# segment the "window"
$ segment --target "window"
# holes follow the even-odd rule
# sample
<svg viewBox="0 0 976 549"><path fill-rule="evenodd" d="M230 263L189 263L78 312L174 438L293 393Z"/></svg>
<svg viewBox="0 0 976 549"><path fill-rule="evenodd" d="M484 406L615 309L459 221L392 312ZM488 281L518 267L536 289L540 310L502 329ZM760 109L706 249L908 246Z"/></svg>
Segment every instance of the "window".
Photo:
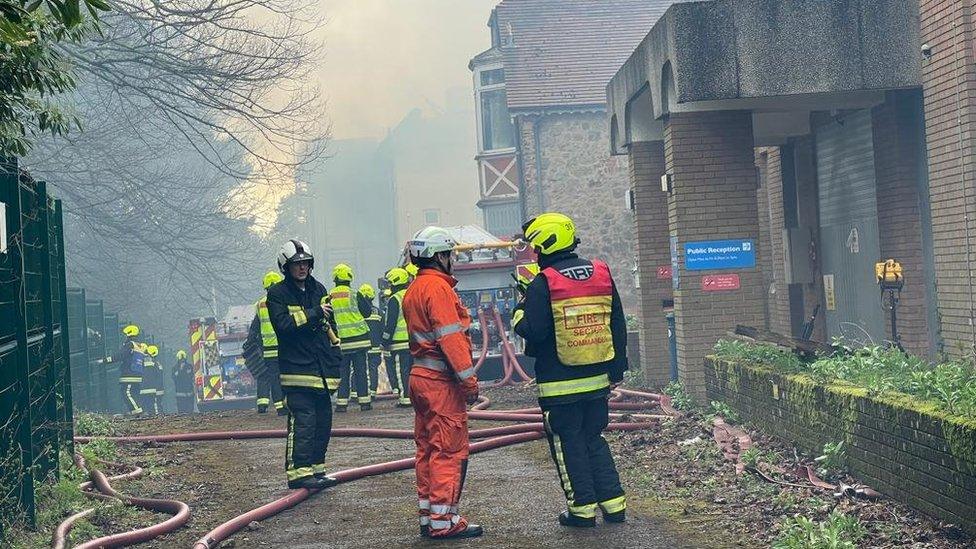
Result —
<svg viewBox="0 0 976 549"><path fill-rule="evenodd" d="M493 90L481 92L481 113L483 148L487 151L514 147L514 128L507 108L506 93L504 89Z"/></svg>
<svg viewBox="0 0 976 549"><path fill-rule="evenodd" d="M431 210L425 210L424 213L425 224L430 225L440 225L440 210L433 209Z"/></svg>
<svg viewBox="0 0 976 549"><path fill-rule="evenodd" d="M515 130L507 106L504 68L498 65L476 68L474 81L477 98L479 134L479 152L497 151L515 148Z"/></svg>
<svg viewBox="0 0 976 549"><path fill-rule="evenodd" d="M521 223L522 225L520 206L518 202L513 203L495 204L483 206L483 210L485 219L485 228L494 235L500 238L509 238L521 232Z"/></svg>
<svg viewBox="0 0 976 549"><path fill-rule="evenodd" d="M504 69L500 68L496 69L492 69L480 71L480 80L481 86L489 86L497 84L502 84L505 82Z"/></svg>

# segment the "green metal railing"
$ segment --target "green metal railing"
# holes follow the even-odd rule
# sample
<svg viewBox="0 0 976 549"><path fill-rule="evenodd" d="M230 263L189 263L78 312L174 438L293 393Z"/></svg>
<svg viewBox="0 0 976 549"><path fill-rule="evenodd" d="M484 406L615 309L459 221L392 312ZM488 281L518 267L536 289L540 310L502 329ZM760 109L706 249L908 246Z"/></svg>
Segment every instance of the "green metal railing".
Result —
<svg viewBox="0 0 976 549"><path fill-rule="evenodd" d="M66 314L63 237L61 202L48 196L44 182L34 180L19 169L15 161L0 159L0 196L6 220L7 252L0 254L0 425L0 516L7 522L22 521L34 523L34 482L58 476L58 456L62 448L71 448L72 425L70 371L65 360L68 352L64 331Z"/></svg>

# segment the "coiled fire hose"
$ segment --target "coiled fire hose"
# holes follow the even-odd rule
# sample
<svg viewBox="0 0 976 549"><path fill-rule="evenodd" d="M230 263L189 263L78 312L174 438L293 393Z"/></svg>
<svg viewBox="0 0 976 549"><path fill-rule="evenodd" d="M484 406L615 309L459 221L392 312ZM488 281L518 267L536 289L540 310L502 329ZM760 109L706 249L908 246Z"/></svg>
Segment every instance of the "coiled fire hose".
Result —
<svg viewBox="0 0 976 549"><path fill-rule="evenodd" d="M90 474L92 480L81 485L88 495L98 498L117 499L126 504L174 515L165 521L145 528L101 537L78 546L87 549L124 546L146 541L175 530L185 524L190 518L190 509L185 503L173 500L138 498L121 494L110 485L110 479L96 469L89 470L81 456L75 455L76 464ZM485 397L480 397L469 413L469 418L473 420L504 421L525 421L529 423L474 430L469 433L471 439L487 439L470 445L470 453L475 454L494 449L539 439L544 437L541 410L533 409L489 412L484 410L491 402ZM308 498L314 492L306 489L297 489L285 496L237 516L213 529L195 543L194 549L209 549L245 527L253 521L260 521L292 507ZM158 442L236 440L286 437L286 430L256 430L252 431L229 431L159 435L141 435L126 437L107 437L117 442ZM344 470L332 475L342 483L382 474L409 469L414 466L414 457ZM414 438L411 430L362 428L335 428L331 435L337 437L359 437L407 439ZM76 522L94 510L87 509L69 517L59 525L53 536L52 547L59 549L65 547L67 534ZM611 409L619 409L621 405L636 404L643 409L648 409L665 398L660 395L635 391L622 392L615 389L615 395L625 395L650 400L647 404L610 402ZM637 430L655 427L657 423L629 421L609 424L608 430ZM125 474L113 476L111 480L136 478L143 473L137 468ZM94 437L75 437L76 443L90 442ZM88 491L93 485L99 492ZM651 419L663 416L644 416Z"/></svg>

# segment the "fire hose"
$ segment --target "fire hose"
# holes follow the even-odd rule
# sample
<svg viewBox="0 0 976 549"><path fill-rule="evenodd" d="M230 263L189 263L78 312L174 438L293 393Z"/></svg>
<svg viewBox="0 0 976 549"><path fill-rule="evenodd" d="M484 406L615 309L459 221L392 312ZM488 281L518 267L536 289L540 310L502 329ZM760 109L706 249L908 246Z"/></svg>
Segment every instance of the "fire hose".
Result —
<svg viewBox="0 0 976 549"><path fill-rule="evenodd" d="M181 527L190 519L190 509L185 503L173 500L138 498L121 494L113 489L108 478L100 471L93 469L89 471L92 480L81 485L89 496L99 498L117 499L127 504L174 515L165 521L145 528L97 538L77 547L88 549L99 547L118 547L150 540ZM537 413L488 412L483 410L491 404L487 397L480 397L469 413L469 419L495 421L525 421L529 423L474 430L469 433L471 439L487 439L470 445L472 454L539 439L544 437L541 410ZM256 520L262 520L294 506L308 498L313 492L306 489L297 489L285 496L236 517L218 526L196 542L193 549L209 549ZM244 432L228 431L201 433L182 433L162 435L143 435L107 438L118 442L162 442L259 439L264 438L280 438L286 436L285 430L257 430ZM363 478L413 468L414 457L338 471L333 476L343 483ZM335 428L332 436L409 439L413 438L413 431L406 430L360 428ZM88 509L69 517L57 527L53 537L52 547L65 548L67 534L77 521L91 513L94 509ZM652 428L657 423L625 422L609 424L608 430L634 430ZM142 469L110 477L114 480L140 477ZM632 391L627 395L651 399L657 395ZM84 470L88 470L81 455L76 455L76 463ZM90 442L93 437L75 437L78 443ZM92 486L98 489L98 493L86 491ZM647 403L642 409L647 409L652 405ZM625 403L610 403L614 406Z"/></svg>

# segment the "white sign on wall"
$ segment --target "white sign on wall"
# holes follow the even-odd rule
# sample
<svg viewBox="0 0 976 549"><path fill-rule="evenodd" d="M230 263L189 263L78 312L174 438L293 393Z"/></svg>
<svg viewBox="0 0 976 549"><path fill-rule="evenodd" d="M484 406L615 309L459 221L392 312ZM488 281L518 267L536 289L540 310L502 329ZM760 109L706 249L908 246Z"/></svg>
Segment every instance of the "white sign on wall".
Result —
<svg viewBox="0 0 976 549"><path fill-rule="evenodd" d="M7 246L8 248L7 240L6 217L6 204L0 201L0 254L4 254L7 253Z"/></svg>

